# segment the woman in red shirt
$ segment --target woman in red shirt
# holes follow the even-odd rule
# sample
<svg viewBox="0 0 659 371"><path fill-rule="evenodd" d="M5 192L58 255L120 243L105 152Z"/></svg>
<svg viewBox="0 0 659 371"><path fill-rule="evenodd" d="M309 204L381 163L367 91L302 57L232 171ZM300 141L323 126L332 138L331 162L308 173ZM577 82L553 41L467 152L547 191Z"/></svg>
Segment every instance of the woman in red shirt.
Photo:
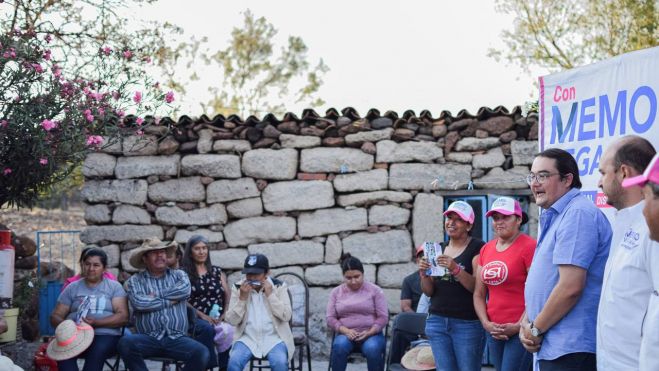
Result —
<svg viewBox="0 0 659 371"><path fill-rule="evenodd" d="M486 217L492 217L492 226L497 237L483 246L480 252L473 298L476 312L484 328L488 334L488 348L491 360L497 371L512 371L529 370L532 363L532 356L521 345L518 335L524 310L524 286L536 246L536 241L520 231L520 227L528 221L528 217L521 209L519 202L509 197L499 197L493 204L491 210L486 213Z"/></svg>

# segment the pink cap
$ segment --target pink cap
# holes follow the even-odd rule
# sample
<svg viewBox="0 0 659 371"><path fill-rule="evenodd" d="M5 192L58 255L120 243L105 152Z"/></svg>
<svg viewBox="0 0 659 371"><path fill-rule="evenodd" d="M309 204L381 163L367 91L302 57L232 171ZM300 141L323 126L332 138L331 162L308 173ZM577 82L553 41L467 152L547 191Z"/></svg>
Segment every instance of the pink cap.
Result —
<svg viewBox="0 0 659 371"><path fill-rule="evenodd" d="M418 256L419 254L424 252L424 244L422 244L416 248L415 252L415 256Z"/></svg>
<svg viewBox="0 0 659 371"><path fill-rule="evenodd" d="M645 170L643 174L635 177L629 178L624 180L622 184L623 187L638 186L644 186L648 181L659 185L659 154L656 154L651 161L648 166Z"/></svg>
<svg viewBox="0 0 659 371"><path fill-rule="evenodd" d="M456 213L461 219L473 225L475 217L474 212L471 206L467 202L461 201L455 201L449 205L449 206L443 214L445 216L452 212Z"/></svg>
<svg viewBox="0 0 659 371"><path fill-rule="evenodd" d="M490 217L494 212L499 213L505 215L516 215L522 217L523 213L519 202L513 198L507 197L499 197L494 201L490 210L486 213L486 217Z"/></svg>

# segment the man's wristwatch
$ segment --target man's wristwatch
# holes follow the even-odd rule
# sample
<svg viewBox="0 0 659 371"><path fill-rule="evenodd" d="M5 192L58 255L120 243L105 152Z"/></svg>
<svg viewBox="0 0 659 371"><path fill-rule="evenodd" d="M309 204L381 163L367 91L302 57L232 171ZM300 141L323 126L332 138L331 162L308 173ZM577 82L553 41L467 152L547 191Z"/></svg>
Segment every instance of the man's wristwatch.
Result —
<svg viewBox="0 0 659 371"><path fill-rule="evenodd" d="M535 326L533 322L531 322L530 325L530 331L533 337L539 337L543 335L543 332Z"/></svg>

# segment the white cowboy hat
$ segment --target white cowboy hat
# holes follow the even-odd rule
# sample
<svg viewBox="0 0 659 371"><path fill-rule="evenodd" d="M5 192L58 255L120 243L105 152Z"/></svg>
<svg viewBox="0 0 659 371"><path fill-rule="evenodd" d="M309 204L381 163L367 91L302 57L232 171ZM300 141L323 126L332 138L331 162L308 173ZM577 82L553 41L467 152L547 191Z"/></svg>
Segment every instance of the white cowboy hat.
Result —
<svg viewBox="0 0 659 371"><path fill-rule="evenodd" d="M47 355L52 359L58 361L74 358L83 352L89 347L93 340L94 334L94 330L89 324L82 322L77 326L73 320L65 320L58 325L55 331L55 337L49 344L47 348Z"/></svg>
<svg viewBox="0 0 659 371"><path fill-rule="evenodd" d="M404 354L401 361L401 365L405 368L409 370L432 370L436 368L435 361L430 346L416 346L408 351Z"/></svg>
<svg viewBox="0 0 659 371"><path fill-rule="evenodd" d="M172 256L175 252L177 246L176 242L161 241L157 238L151 238L144 241L140 247L134 250L131 256L129 261L132 266L138 269L144 269L145 265L142 259L143 255L148 252L156 250L167 249L167 255Z"/></svg>

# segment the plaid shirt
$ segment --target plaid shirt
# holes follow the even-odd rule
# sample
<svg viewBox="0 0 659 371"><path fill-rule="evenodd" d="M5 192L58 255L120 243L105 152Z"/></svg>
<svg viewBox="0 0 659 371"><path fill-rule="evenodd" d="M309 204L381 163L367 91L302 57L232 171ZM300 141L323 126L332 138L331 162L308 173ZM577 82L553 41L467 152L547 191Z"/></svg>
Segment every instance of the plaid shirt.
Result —
<svg viewBox="0 0 659 371"><path fill-rule="evenodd" d="M131 305L134 311L135 321L137 332L161 339L165 336L174 339L186 335L188 328L188 324L186 303L191 291L190 281L186 273L181 270L174 270L168 269L162 277L154 277L147 271L143 271L132 276L126 283L126 291Z"/></svg>

